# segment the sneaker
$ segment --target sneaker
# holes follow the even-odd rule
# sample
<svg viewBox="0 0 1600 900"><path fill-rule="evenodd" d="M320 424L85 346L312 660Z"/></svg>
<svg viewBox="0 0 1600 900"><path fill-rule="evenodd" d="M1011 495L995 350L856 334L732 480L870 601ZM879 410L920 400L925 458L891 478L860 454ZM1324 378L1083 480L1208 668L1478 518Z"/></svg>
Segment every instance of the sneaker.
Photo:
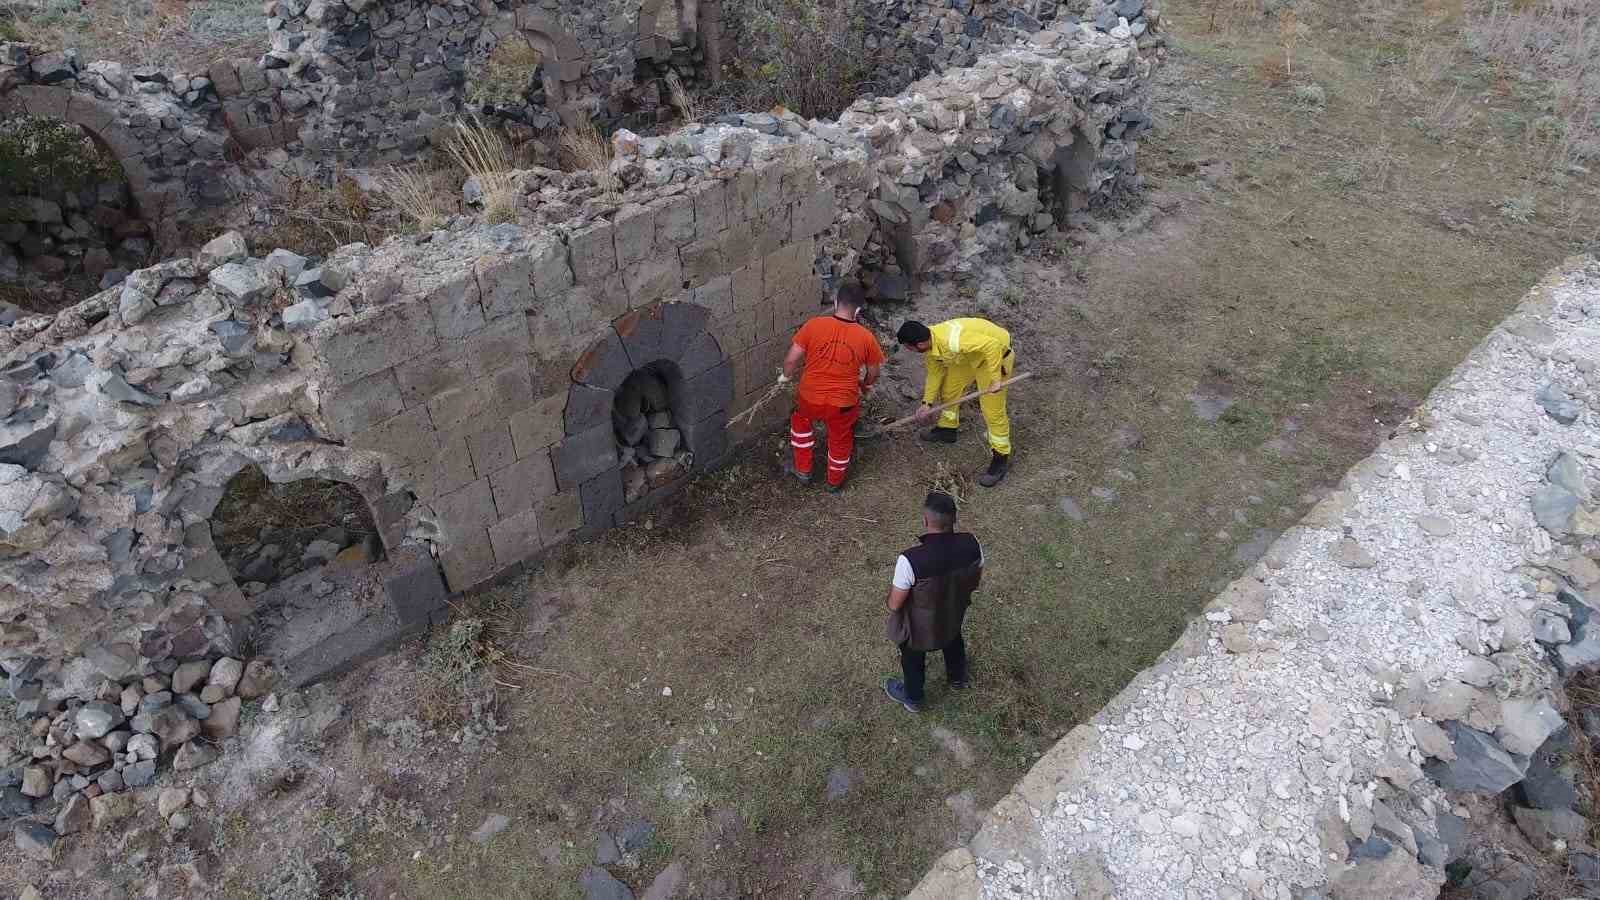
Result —
<svg viewBox="0 0 1600 900"><path fill-rule="evenodd" d="M961 680L949 682L949 686L952 690L961 691L968 690L971 686L970 678Z"/></svg>
<svg viewBox="0 0 1600 900"><path fill-rule="evenodd" d="M987 469L977 480L980 485L986 487L992 487L1004 480L1009 468L1009 455L995 452Z"/></svg>
<svg viewBox="0 0 1600 900"><path fill-rule="evenodd" d="M887 678L883 685L884 692L890 699L900 704L908 711L919 714L922 710L922 705L911 701L907 695L903 681L895 678Z"/></svg>
<svg viewBox="0 0 1600 900"><path fill-rule="evenodd" d="M801 472L791 466L789 470L791 475L802 484L808 485L812 483L813 477L811 473L807 472Z"/></svg>
<svg viewBox="0 0 1600 900"><path fill-rule="evenodd" d="M935 427L921 433L920 437L924 441L935 443L952 444L957 442L959 432L957 428Z"/></svg>
<svg viewBox="0 0 1600 900"><path fill-rule="evenodd" d="M825 484L825 489L827 493L836 495L841 493L844 488L843 483L836 485L829 483Z"/></svg>

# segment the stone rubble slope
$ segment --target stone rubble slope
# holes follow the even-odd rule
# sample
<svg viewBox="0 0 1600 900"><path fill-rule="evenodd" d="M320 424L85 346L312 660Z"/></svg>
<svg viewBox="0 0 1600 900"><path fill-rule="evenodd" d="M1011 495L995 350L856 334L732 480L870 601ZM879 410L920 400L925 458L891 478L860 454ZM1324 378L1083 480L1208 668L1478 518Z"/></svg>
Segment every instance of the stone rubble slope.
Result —
<svg viewBox="0 0 1600 900"><path fill-rule="evenodd" d="M1565 724L1550 700L1555 676L1600 664L1600 629L1587 627L1600 571L1589 558L1598 528L1587 491L1600 460L1594 349L1600 343L1600 262L1575 259L1543 281L1400 428L1195 620L1178 643L1089 722L1074 729L991 811L976 839L939 860L912 898L1001 897L1434 897L1453 852L1438 832L1464 810L1445 790L1496 794L1523 779L1531 753Z"/></svg>

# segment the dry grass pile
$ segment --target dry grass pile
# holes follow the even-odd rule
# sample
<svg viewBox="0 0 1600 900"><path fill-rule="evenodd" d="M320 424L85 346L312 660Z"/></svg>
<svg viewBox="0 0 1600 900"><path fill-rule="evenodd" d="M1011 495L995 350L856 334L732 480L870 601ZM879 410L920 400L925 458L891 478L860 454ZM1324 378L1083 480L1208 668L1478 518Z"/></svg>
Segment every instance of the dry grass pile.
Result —
<svg viewBox="0 0 1600 900"><path fill-rule="evenodd" d="M248 235L253 246L289 249L310 256L324 256L340 245L355 242L378 243L391 232L393 223L350 176L336 171L328 183L306 178L293 178L282 183L264 207L273 224Z"/></svg>

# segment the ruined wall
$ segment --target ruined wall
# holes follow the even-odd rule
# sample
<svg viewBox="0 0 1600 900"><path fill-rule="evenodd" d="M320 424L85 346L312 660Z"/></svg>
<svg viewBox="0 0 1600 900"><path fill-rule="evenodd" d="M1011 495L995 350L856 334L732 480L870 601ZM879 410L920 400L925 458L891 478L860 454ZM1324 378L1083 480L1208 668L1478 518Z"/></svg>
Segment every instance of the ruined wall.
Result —
<svg viewBox="0 0 1600 900"><path fill-rule="evenodd" d="M0 43L0 115L28 115L77 124L108 149L121 165L142 218L156 225L159 238L168 241L175 237L177 221L231 200L230 175L235 169L224 157L225 136L212 128L210 110L216 106L208 78L193 79L104 61L80 65L74 52L35 53L22 44Z"/></svg>
<svg viewBox="0 0 1600 900"><path fill-rule="evenodd" d="M1065 21L971 67L924 78L898 97L859 101L835 123L760 112L651 139L619 132L610 176L535 170L518 174L517 221L491 226L463 216L439 231L341 248L319 262L281 250L255 257L235 233L208 243L196 257L151 266L56 317L22 317L0 333L0 659L43 680L35 660L111 659L139 669L226 652L259 601L239 590L208 525L230 477L252 464L275 483L313 477L352 484L369 508L388 558L343 599L292 640L291 681L323 674L436 616L444 589L468 589L567 542L637 516L785 412L775 403L751 424L726 424L773 384L791 329L819 310L832 289L888 256L908 279L995 263L1059 219L1047 206L1101 203L1136 185L1133 155L1149 63L1132 38ZM654 406L631 400L630 376L644 371L659 384Z"/></svg>

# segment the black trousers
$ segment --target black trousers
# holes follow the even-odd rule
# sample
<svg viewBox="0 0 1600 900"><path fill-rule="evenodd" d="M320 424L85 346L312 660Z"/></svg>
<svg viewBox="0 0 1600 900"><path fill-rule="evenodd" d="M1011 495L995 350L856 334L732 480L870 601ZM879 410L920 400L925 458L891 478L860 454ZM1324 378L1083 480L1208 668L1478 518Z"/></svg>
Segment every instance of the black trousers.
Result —
<svg viewBox="0 0 1600 900"><path fill-rule="evenodd" d="M954 640L939 651L921 651L912 649L905 642L900 645L902 668L907 697L914 703L921 703L924 698L926 655L931 652L942 652L947 680L951 682L963 682L967 680L967 657L963 638L958 634Z"/></svg>

